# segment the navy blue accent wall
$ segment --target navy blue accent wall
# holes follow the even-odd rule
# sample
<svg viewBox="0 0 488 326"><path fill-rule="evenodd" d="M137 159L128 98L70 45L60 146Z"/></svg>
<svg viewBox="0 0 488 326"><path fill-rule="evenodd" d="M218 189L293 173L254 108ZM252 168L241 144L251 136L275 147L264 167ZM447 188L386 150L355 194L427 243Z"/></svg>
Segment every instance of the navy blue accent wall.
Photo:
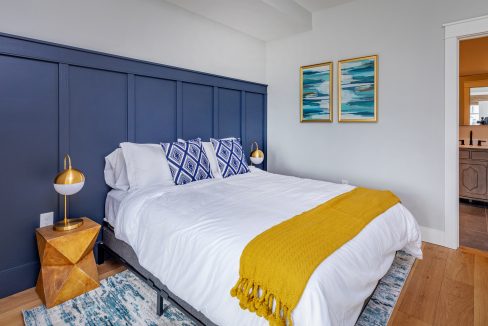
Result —
<svg viewBox="0 0 488 326"><path fill-rule="evenodd" d="M240 121L241 117L241 92L236 90L227 89L221 88L219 91L219 105L226 108L224 110L220 110L219 113L218 123L219 125L219 133L216 137L224 138L231 137L236 134L241 135L241 125Z"/></svg>
<svg viewBox="0 0 488 326"><path fill-rule="evenodd" d="M71 66L69 70L69 136L67 140L70 155L77 168L83 171L86 176L84 188L70 200L70 213L75 216L99 217L104 211L104 202L99 200L106 195L108 188L105 184L103 171L105 162L102 158L115 149L121 141L127 141L128 112L127 107L127 74ZM60 125L60 129L67 127Z"/></svg>
<svg viewBox="0 0 488 326"><path fill-rule="evenodd" d="M70 216L87 216L101 223L103 219L105 197L108 190L103 178L104 158L123 141L148 142L172 141L178 138L241 137L245 150L249 153L251 142L258 141L260 147L266 148L266 85L80 49L8 35L0 33L0 147L3 154L0 159L0 206L2 210L0 217L0 298L35 285L39 267L34 229L39 226L39 213L54 211L57 221L62 213L62 204L52 186L52 180L62 165L63 155L69 152L75 166L85 172L87 178L83 190L71 198Z"/></svg>
<svg viewBox="0 0 488 326"><path fill-rule="evenodd" d="M187 83L182 83L182 92L183 98L182 103L183 139L190 139L200 137L203 139L208 139L213 136L213 104L214 96L212 87L206 85Z"/></svg>
<svg viewBox="0 0 488 326"><path fill-rule="evenodd" d="M135 141L139 143L157 143L163 141L169 141L177 138L177 127L176 123L177 109L177 99L176 94L177 82L174 81L138 76L136 78L135 96L136 102L136 115L135 119L136 137Z"/></svg>
<svg viewBox="0 0 488 326"><path fill-rule="evenodd" d="M265 124L263 123L265 119L266 110L265 109L265 96L261 94L251 93L245 93L245 99L244 118L246 129L245 138L242 143L250 144L255 141L261 149L265 148L265 141L266 137L265 132ZM245 149L246 155L250 155L250 146Z"/></svg>
<svg viewBox="0 0 488 326"><path fill-rule="evenodd" d="M58 167L58 64L8 56L0 56L0 148L2 155L0 155L0 206L3 210L0 214L1 223L0 232L0 297L18 290L31 287L37 275L38 265L35 237L33 231L39 224L39 218L34 218L33 214L34 208L38 217L40 212L57 211L57 196L52 187L53 173Z"/></svg>

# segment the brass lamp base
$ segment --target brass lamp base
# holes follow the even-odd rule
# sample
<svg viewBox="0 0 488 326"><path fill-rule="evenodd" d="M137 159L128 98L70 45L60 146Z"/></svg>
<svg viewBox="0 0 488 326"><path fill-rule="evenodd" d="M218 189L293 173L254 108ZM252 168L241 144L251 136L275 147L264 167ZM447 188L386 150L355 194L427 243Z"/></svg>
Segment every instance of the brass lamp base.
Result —
<svg viewBox="0 0 488 326"><path fill-rule="evenodd" d="M62 220L57 222L53 225L53 229L56 231L67 231L75 229L79 227L83 224L83 220L81 219L65 219L67 220Z"/></svg>

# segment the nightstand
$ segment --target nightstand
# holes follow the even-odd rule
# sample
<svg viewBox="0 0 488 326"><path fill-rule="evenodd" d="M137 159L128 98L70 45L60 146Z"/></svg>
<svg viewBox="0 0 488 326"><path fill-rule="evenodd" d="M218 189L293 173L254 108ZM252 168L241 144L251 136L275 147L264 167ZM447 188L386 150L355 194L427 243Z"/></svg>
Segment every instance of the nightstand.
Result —
<svg viewBox="0 0 488 326"><path fill-rule="evenodd" d="M93 248L97 238L101 226L88 218L84 217L82 226L70 231L56 231L50 226L36 229L36 236L41 266L37 283L36 290L47 308L50 308L98 287L99 283L98 273L93 252Z"/></svg>

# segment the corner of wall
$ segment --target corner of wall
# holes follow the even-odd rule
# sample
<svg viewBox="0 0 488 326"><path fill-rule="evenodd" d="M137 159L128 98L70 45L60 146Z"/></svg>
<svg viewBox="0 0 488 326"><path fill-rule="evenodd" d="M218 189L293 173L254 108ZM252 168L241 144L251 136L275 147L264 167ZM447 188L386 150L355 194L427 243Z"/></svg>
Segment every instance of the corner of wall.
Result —
<svg viewBox="0 0 488 326"><path fill-rule="evenodd" d="M423 226L420 226L422 241L442 246L447 247L453 249L458 249L447 242L446 240L446 235L444 230L440 230Z"/></svg>

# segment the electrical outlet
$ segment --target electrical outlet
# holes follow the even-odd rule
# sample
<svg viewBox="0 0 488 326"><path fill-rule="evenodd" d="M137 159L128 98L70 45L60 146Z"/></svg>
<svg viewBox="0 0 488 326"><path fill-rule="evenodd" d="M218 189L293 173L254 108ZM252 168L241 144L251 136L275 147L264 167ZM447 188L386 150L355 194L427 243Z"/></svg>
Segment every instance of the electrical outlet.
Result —
<svg viewBox="0 0 488 326"><path fill-rule="evenodd" d="M349 184L349 181L345 179L342 179L342 184Z"/></svg>
<svg viewBox="0 0 488 326"><path fill-rule="evenodd" d="M46 212L48 213L44 213L40 214L40 227L48 226L53 224L53 212Z"/></svg>

